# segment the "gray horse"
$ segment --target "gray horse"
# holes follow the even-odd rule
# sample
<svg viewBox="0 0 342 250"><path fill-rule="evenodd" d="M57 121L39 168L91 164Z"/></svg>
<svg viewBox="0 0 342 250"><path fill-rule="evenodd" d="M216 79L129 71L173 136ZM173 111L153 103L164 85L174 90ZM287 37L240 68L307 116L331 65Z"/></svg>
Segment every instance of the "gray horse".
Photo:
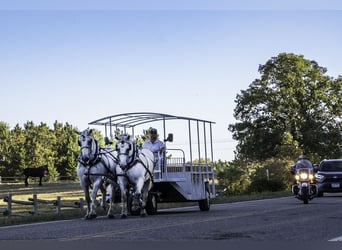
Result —
<svg viewBox="0 0 342 250"><path fill-rule="evenodd" d="M117 142L116 149L118 153L119 164L116 167L116 171L121 191L121 203L122 209L121 214L121 218L126 218L128 213L127 206L127 195L129 186L132 186L133 190L133 196L132 209L136 210L140 209L140 215L145 217L146 213L145 208L149 192L153 185L153 181L154 157L152 151L146 149L138 150L136 143L127 133L120 136L116 136Z"/></svg>
<svg viewBox="0 0 342 250"><path fill-rule="evenodd" d="M118 187L116 183L116 176L115 171L117 158L116 158L114 149L100 148L98 142L94 139L91 128L79 133L79 137L78 142L81 149L78 159L77 172L81 187L84 191L85 197L87 204L87 212L84 219L93 219L97 217L96 210L96 205L95 203L98 190L101 190L102 194L101 204L103 208L105 208L106 194L106 190L105 183L109 184L112 189L109 205L108 213L107 214L108 218L114 218L113 210L114 196L115 192ZM92 191L90 196L90 187L92 187Z"/></svg>

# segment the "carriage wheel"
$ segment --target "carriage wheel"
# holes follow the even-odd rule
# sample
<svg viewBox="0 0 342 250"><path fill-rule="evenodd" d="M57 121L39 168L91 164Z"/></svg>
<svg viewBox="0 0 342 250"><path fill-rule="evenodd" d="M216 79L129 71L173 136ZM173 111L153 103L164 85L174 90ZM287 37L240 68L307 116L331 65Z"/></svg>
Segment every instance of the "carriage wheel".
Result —
<svg viewBox="0 0 342 250"><path fill-rule="evenodd" d="M147 200L146 207L146 211L148 215L153 215L157 214L157 200L155 195L151 194L149 194Z"/></svg>
<svg viewBox="0 0 342 250"><path fill-rule="evenodd" d="M210 209L210 195L208 191L206 191L206 195L205 199L199 201L199 207L201 211L209 211Z"/></svg>

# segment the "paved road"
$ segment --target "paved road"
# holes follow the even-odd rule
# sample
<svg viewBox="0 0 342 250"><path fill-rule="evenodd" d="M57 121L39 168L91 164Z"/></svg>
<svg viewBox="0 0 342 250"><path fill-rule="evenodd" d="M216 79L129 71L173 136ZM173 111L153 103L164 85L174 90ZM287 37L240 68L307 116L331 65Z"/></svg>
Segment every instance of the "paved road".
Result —
<svg viewBox="0 0 342 250"><path fill-rule="evenodd" d="M270 240L309 241L313 240L326 242L332 239L342 236L342 194L334 195L330 194L313 200L307 205L292 197L212 205L210 212L200 212L198 206L178 209L162 210L156 215L143 218L134 216L123 220L118 218L110 220L103 216L91 221L80 219L5 227L0 227L0 240L54 240L66 242L71 242L80 240L131 241L193 241L212 240L237 242L242 241L266 241Z"/></svg>

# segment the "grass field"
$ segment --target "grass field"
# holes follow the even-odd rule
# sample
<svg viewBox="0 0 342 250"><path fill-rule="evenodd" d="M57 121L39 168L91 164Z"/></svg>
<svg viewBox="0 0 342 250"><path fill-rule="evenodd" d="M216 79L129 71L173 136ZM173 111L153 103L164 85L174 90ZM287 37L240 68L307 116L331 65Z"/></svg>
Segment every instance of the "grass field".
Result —
<svg viewBox="0 0 342 250"><path fill-rule="evenodd" d="M36 194L38 199L49 200L56 200L60 195L62 204L68 205L72 205L80 200L80 198L84 198L84 194L80 187L78 182L60 182L56 183L43 183L43 186L40 186L36 183L31 184L26 188L23 183L0 183L0 197L12 193L12 200L28 201L28 199L33 197L33 194ZM43 221L47 221L77 218L81 218L85 215L85 211L83 211L79 208L62 207L60 214L56 214L56 207L51 204L44 204L38 203L38 215L32 215L32 206L16 204L12 204L12 213L19 214L21 216L7 216L0 214L0 226L19 224ZM261 199L287 196L291 195L289 191L284 191L280 192L271 192L243 195L223 197L219 197L212 199L212 203L222 203ZM158 209L173 207L197 205L197 202L186 202L184 203L162 203L158 204ZM0 201L0 210L7 208L7 203L2 198ZM106 214L100 206L97 211L98 216ZM120 204L115 203L115 213L120 213Z"/></svg>
<svg viewBox="0 0 342 250"><path fill-rule="evenodd" d="M80 198L84 198L83 192L77 182L64 183L60 182L61 183L43 183L43 186L38 186L38 184L31 184L26 188L23 183L8 183L10 184L2 183L0 185L0 197L8 194L12 194L12 200L27 201L29 198L33 198L33 194L36 194L38 199L47 200L56 200L60 195L62 204L71 205L80 200ZM21 215L12 216L8 217L0 214L0 226L40 221L64 219L69 218L82 217L85 212L78 208L62 207L60 215L56 213L56 207L52 204L46 204L38 203L38 215L32 215L33 206L12 203L12 213ZM0 209L4 209L7 207L7 203L2 198L0 201Z"/></svg>

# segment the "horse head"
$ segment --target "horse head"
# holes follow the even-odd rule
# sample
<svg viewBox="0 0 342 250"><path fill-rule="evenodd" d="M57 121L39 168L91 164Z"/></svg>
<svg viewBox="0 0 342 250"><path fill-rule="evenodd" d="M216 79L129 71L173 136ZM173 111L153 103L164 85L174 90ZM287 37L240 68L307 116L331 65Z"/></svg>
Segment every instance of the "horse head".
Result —
<svg viewBox="0 0 342 250"><path fill-rule="evenodd" d="M43 170L47 172L48 174L49 172L48 165L43 165Z"/></svg>
<svg viewBox="0 0 342 250"><path fill-rule="evenodd" d="M87 129L79 133L78 145L82 148L80 154L79 159L83 164L90 165L97 158L98 154L98 144L96 140L94 138L92 133L92 129Z"/></svg>
<svg viewBox="0 0 342 250"><path fill-rule="evenodd" d="M124 170L128 168L131 162L133 162L136 148L135 147L135 142L132 140L130 135L126 134L123 134L119 136L116 136L117 141L116 146L116 150L118 154L118 158L120 167Z"/></svg>

